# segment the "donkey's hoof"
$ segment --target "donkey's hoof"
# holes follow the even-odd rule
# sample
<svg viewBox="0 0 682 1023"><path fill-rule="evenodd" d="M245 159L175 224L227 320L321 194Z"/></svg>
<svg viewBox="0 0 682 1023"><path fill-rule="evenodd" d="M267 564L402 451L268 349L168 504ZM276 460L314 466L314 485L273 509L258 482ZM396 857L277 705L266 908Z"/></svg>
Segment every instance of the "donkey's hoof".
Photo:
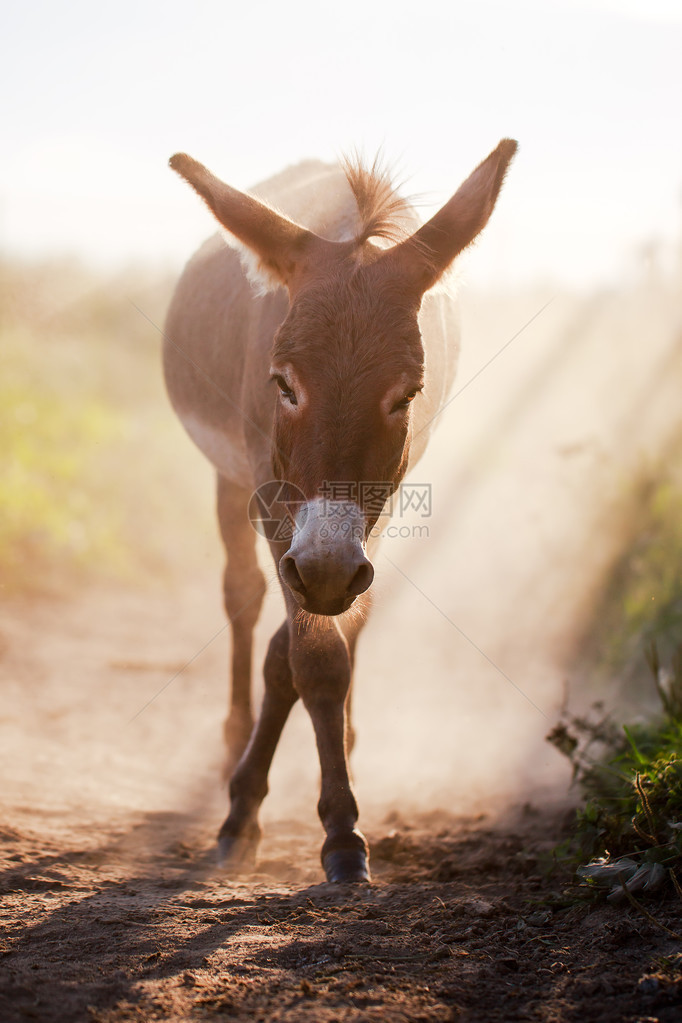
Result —
<svg viewBox="0 0 682 1023"><path fill-rule="evenodd" d="M257 849L259 842L258 838L221 834L218 839L216 860L219 867L237 873L251 871L255 865Z"/></svg>
<svg viewBox="0 0 682 1023"><path fill-rule="evenodd" d="M328 882L335 883L355 883L370 882L369 857L366 849L350 848L344 848L330 851L322 856L322 862Z"/></svg>

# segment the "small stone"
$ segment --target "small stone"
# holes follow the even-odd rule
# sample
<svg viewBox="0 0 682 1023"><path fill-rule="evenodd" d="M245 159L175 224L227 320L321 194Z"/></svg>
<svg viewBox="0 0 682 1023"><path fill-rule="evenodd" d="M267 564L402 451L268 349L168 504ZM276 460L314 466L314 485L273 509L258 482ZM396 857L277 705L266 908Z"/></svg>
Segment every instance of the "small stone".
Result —
<svg viewBox="0 0 682 1023"><path fill-rule="evenodd" d="M434 952L432 955L432 960L438 961L450 958L452 954L451 950L448 946L444 945L440 945Z"/></svg>
<svg viewBox="0 0 682 1023"><path fill-rule="evenodd" d="M637 987L639 993L646 996L654 995L660 990L660 982L658 976L646 975L639 979Z"/></svg>
<svg viewBox="0 0 682 1023"><path fill-rule="evenodd" d="M465 911L471 915L483 917L490 917L495 911L494 906L489 902L483 899L477 898L468 899L464 904Z"/></svg>
<svg viewBox="0 0 682 1023"><path fill-rule="evenodd" d="M307 979L303 979L301 982L301 992L304 996L308 998L312 998L316 997L316 991Z"/></svg>
<svg viewBox="0 0 682 1023"><path fill-rule="evenodd" d="M527 917L527 925L534 927L541 927L548 923L551 918L551 913L548 911L537 911Z"/></svg>

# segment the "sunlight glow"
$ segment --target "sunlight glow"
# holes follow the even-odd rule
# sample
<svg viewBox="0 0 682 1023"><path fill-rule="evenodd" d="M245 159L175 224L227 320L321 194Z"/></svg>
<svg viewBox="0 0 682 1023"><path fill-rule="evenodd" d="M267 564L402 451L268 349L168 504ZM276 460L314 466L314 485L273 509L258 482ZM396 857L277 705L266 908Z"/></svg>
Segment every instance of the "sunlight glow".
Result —
<svg viewBox="0 0 682 1023"><path fill-rule="evenodd" d="M103 267L143 261L178 267L213 227L204 210L166 167L173 151L187 150L236 187L246 188L304 157L331 160L356 146L371 156L381 147L411 192L424 195L423 216L447 200L459 183L504 135L517 137L521 147L494 219L469 261L473 278L511 282L542 277L585 285L619 277L642 244L657 240L669 250L679 239L682 148L678 109L682 86L682 15L676 2L633 0L543 4L526 0L512 9L496 0L453 7L426 0L416 21L411 7L385 0L369 5L349 0L340 17L306 0L296 0L285 9L271 1L229 12L218 0L203 0L192 9L171 1L160 22L156 3L125 1L97 20L84 0L77 0L65 13L40 0L28 12L16 6L9 15L0 74L14 103L5 110L4 138L7 155L0 167L0 251L10 258L70 254Z"/></svg>

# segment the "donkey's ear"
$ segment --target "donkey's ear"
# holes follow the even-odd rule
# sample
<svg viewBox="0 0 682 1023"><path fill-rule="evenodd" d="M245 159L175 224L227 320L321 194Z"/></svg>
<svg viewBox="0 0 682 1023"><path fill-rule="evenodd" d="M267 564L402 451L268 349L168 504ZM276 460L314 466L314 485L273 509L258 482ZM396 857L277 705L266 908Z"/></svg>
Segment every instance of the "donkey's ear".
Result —
<svg viewBox="0 0 682 1023"><path fill-rule="evenodd" d="M281 284L294 291L311 266L320 258L322 249L332 245L249 195L238 191L216 178L207 168L186 154L180 153L170 157L169 166L183 177L205 201L219 222L247 251L249 276L257 278L262 290L266 291Z"/></svg>
<svg viewBox="0 0 682 1023"><path fill-rule="evenodd" d="M387 252L384 258L400 276L406 276L420 296L434 284L460 252L471 243L487 223L496 203L508 167L517 149L516 141L504 138L492 153L477 167L443 208L409 238Z"/></svg>

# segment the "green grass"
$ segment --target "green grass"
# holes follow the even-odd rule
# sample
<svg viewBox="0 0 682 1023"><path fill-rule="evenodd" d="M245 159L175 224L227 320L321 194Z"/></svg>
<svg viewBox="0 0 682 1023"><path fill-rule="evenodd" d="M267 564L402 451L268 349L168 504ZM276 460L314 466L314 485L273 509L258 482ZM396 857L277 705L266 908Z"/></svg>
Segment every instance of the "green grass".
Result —
<svg viewBox="0 0 682 1023"><path fill-rule="evenodd" d="M623 573L627 578L624 603L624 611L626 635L641 638L646 646L652 640L670 645L682 642L682 491L670 481L664 481L653 488L650 494L647 527L638 538L623 567Z"/></svg>
<svg viewBox="0 0 682 1023"><path fill-rule="evenodd" d="M614 566L593 615L594 625L586 641L597 674L620 674L624 681L624 689L632 696L647 683L646 651L654 641L663 657L669 660L682 641L682 483L677 466L650 467L636 484L627 500L629 525L626 529L623 553Z"/></svg>
<svg viewBox="0 0 682 1023"><path fill-rule="evenodd" d="M170 283L150 281L135 273L104 281L76 266L60 262L36 266L0 265L0 449L4 461L0 481L0 593L47 590L74 579L156 577L177 567L179 549L187 561L198 560L213 541L211 473L185 438L171 411L163 390L160 359L161 333L152 323L162 324ZM140 315L133 303L137 303L150 319Z"/></svg>
<svg viewBox="0 0 682 1023"><path fill-rule="evenodd" d="M609 889L614 901L626 896L621 887L625 881L630 891L657 891L666 886L682 895L682 692L682 647L675 653L671 670L662 667L656 645L649 648L649 659L663 711L648 721L617 727L598 703L586 717L564 717L547 737L572 763L574 779L584 800L577 811L572 836L555 850L557 859L576 868L579 876L591 887Z"/></svg>
<svg viewBox="0 0 682 1023"><path fill-rule="evenodd" d="M120 440L125 430L121 413L104 401L87 395L68 395L50 391L45 381L27 379L20 357L5 350L0 366L0 448L9 455L0 482L0 502L3 512L0 522L0 550L4 582L15 581L28 566L40 564L82 566L95 558L111 564L121 556L118 542L120 523L115 507L98 502L98 464L103 450Z"/></svg>

